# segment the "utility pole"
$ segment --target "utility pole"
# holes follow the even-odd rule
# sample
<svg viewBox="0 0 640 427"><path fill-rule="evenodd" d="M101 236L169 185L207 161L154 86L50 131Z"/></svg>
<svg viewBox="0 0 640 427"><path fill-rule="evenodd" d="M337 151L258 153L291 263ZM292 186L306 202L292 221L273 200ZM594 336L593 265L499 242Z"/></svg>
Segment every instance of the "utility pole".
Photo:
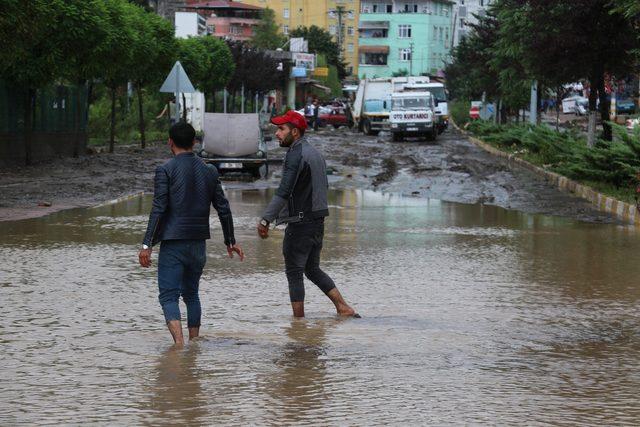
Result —
<svg viewBox="0 0 640 427"><path fill-rule="evenodd" d="M345 11L343 6L337 6L336 10L338 22L337 35L337 40L340 51L341 54L343 50L343 28L342 17L345 12Z"/></svg>
<svg viewBox="0 0 640 427"><path fill-rule="evenodd" d="M412 70L413 62L413 56L414 46L414 42L410 42L410 50L409 55L410 65L409 76L412 76L413 74Z"/></svg>

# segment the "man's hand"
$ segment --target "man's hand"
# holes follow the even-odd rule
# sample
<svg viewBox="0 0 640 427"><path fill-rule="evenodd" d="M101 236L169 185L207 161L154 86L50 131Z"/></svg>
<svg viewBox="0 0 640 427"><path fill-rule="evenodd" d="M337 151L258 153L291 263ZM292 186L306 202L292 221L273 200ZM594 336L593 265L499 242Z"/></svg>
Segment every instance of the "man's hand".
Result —
<svg viewBox="0 0 640 427"><path fill-rule="evenodd" d="M139 252L139 262L141 266L147 268L151 266L151 258L152 248L148 248L150 249L141 249Z"/></svg>
<svg viewBox="0 0 640 427"><path fill-rule="evenodd" d="M235 244L233 245L227 246L227 251L230 258L233 258L233 252L237 253L240 258L240 262L244 260L244 253L242 249L239 245Z"/></svg>
<svg viewBox="0 0 640 427"><path fill-rule="evenodd" d="M257 228L258 233L261 238L264 239L268 238L269 236L269 229L268 227L263 225L263 224L258 223Z"/></svg>

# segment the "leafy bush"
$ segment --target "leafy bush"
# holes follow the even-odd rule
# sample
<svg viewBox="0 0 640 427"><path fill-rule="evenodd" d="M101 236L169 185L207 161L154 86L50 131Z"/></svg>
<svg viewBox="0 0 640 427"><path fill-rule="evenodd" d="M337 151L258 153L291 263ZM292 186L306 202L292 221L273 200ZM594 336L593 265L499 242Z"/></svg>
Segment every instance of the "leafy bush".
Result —
<svg viewBox="0 0 640 427"><path fill-rule="evenodd" d="M469 118L470 100L454 100L449 103L450 109L450 114L454 122L459 126L463 126L470 121L470 116Z"/></svg>
<svg viewBox="0 0 640 427"><path fill-rule="evenodd" d="M546 126L518 125L498 125L484 121L469 122L467 129L489 144L516 154L528 160L573 179L612 185L617 188L631 188L638 184L637 174L640 170L640 129L631 134L622 126L612 124L615 137L613 141L598 140L593 148L587 148L585 138L576 132L558 132Z"/></svg>

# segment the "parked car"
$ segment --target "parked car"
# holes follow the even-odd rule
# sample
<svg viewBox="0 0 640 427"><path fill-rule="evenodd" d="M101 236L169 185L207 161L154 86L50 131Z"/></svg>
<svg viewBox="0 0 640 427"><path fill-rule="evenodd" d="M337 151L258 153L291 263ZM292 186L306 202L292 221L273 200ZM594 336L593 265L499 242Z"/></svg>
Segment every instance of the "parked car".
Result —
<svg viewBox="0 0 640 427"><path fill-rule="evenodd" d="M636 106L634 100L632 99L626 98L628 99L624 99L616 100L616 112L618 115L623 114L634 114L636 111Z"/></svg>
<svg viewBox="0 0 640 427"><path fill-rule="evenodd" d="M588 110L588 105L589 101L588 98L581 96L577 95L564 98L562 101L562 112L566 114L569 113L573 113L579 115L585 115Z"/></svg>
<svg viewBox="0 0 640 427"><path fill-rule="evenodd" d="M345 108L339 107L335 107L326 112L320 112L319 118L321 125L331 125L336 129L342 126L349 126L349 121L346 112Z"/></svg>

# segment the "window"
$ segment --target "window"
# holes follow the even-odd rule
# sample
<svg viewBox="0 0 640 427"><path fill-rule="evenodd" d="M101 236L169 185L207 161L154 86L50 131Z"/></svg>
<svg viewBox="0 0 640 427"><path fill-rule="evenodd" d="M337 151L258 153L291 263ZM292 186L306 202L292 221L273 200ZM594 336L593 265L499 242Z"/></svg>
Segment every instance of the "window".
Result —
<svg viewBox="0 0 640 427"><path fill-rule="evenodd" d="M480 0L480 5L481 7L484 6L484 1L482 0Z"/></svg>
<svg viewBox="0 0 640 427"><path fill-rule="evenodd" d="M411 59L412 53L410 48L401 48L403 49L399 49L399 57L400 61L410 61Z"/></svg>
<svg viewBox="0 0 640 427"><path fill-rule="evenodd" d="M283 25L283 27L282 31L284 35L288 35L289 33L289 26L287 25Z"/></svg>
<svg viewBox="0 0 640 427"><path fill-rule="evenodd" d="M288 19L290 15L288 7L287 9L286 7L283 11L283 17L284 19Z"/></svg>
<svg viewBox="0 0 640 427"><path fill-rule="evenodd" d="M349 43L347 46L347 52L351 52L350 53L354 52L354 45L353 43Z"/></svg>
<svg viewBox="0 0 640 427"><path fill-rule="evenodd" d="M437 26L433 26L432 39L435 40L437 39L437 34L438 28Z"/></svg>
<svg viewBox="0 0 640 427"><path fill-rule="evenodd" d="M387 65L387 60L388 54L384 53L361 53L359 60L360 65Z"/></svg>
<svg viewBox="0 0 640 427"><path fill-rule="evenodd" d="M399 25L398 28L398 37L401 38L411 38L411 25Z"/></svg>
<svg viewBox="0 0 640 427"><path fill-rule="evenodd" d="M439 30L439 41L443 41L443 27L440 27Z"/></svg>
<svg viewBox="0 0 640 427"><path fill-rule="evenodd" d="M461 18L460 21L460 27L462 30L465 26L465 20Z"/></svg>
<svg viewBox="0 0 640 427"><path fill-rule="evenodd" d="M359 31L359 37L362 38L387 38L388 36L388 29L384 28L380 28L382 29L363 29Z"/></svg>
<svg viewBox="0 0 640 427"><path fill-rule="evenodd" d="M230 33L234 35L238 35L242 33L242 29L240 26L236 25L231 25L230 28Z"/></svg>
<svg viewBox="0 0 640 427"><path fill-rule="evenodd" d="M353 36L355 34L354 27L350 26L349 26L347 30L347 34L350 36Z"/></svg>
<svg viewBox="0 0 640 427"><path fill-rule="evenodd" d="M354 18L354 12L351 10L349 10L347 14L348 19L353 20Z"/></svg>
<svg viewBox="0 0 640 427"><path fill-rule="evenodd" d="M445 47L448 47L449 45L449 27L447 27L445 33Z"/></svg>
<svg viewBox="0 0 640 427"><path fill-rule="evenodd" d="M417 13L418 11L418 6L417 4L413 4L405 3L404 5L403 12L406 13Z"/></svg>
<svg viewBox="0 0 640 427"><path fill-rule="evenodd" d="M391 4L387 4L386 7L386 13L392 13L393 9L393 5Z"/></svg>
<svg viewBox="0 0 640 427"><path fill-rule="evenodd" d="M337 33L337 25L330 25L329 30L330 34L332 35L336 35Z"/></svg>
<svg viewBox="0 0 640 427"><path fill-rule="evenodd" d="M207 34L210 35L215 34L215 25L209 24L211 25L207 25Z"/></svg>

